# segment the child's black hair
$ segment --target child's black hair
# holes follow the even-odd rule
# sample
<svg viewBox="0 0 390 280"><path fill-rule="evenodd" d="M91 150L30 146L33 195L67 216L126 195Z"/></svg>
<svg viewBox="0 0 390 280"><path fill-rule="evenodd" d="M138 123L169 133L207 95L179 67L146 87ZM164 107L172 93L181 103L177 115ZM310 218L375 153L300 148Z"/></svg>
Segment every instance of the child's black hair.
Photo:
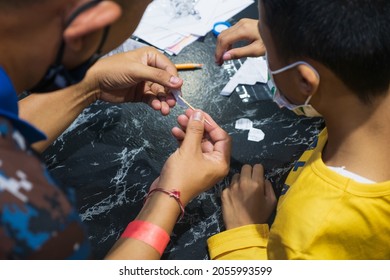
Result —
<svg viewBox="0 0 390 280"><path fill-rule="evenodd" d="M390 83L390 0L260 0L264 11L265 21L270 31L278 53L283 60L290 61L296 59L311 58L323 64L336 74L348 87L355 92L363 102L368 102L377 96L387 93Z"/></svg>

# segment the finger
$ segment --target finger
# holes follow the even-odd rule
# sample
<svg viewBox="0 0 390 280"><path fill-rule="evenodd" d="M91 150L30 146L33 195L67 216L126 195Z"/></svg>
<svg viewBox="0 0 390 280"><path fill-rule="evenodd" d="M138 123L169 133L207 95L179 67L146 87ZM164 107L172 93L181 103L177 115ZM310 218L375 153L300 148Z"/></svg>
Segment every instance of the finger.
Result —
<svg viewBox="0 0 390 280"><path fill-rule="evenodd" d="M147 65L163 70L166 72L171 74L168 84L163 82L166 75L161 72L156 71L155 74L160 75L163 79L159 79L159 76L155 76L160 84L168 87L169 88L173 88L177 89L181 87L184 81L178 76L178 72L176 67L174 63L168 58L160 52L155 49L156 48L150 47L145 47L138 50L147 49ZM170 105L174 106L175 105L170 101Z"/></svg>
<svg viewBox="0 0 390 280"><path fill-rule="evenodd" d="M238 41L241 40L240 37L237 36L239 28L235 25L230 28L225 30L218 35L217 40L215 54L215 61L220 64L222 62L222 58L225 52L226 52L231 49L233 44Z"/></svg>
<svg viewBox="0 0 390 280"><path fill-rule="evenodd" d="M201 148L201 144L203 136L204 130L204 117L202 112L200 111L195 111L191 116L188 123L186 131L186 135L183 141L183 143L181 147L183 150L190 150L194 151L202 149Z"/></svg>
<svg viewBox="0 0 390 280"><path fill-rule="evenodd" d="M154 83L149 87L151 87L151 91L156 94L158 99L162 102L166 102L169 107L171 108L175 106L176 105L176 101L175 99L170 92L170 90L165 87L162 86L155 83ZM169 109L168 112L169 114Z"/></svg>
<svg viewBox="0 0 390 280"><path fill-rule="evenodd" d="M154 94L158 95L162 95L166 96L167 95L165 89L167 89L163 86L159 84L155 83L150 83L150 89Z"/></svg>
<svg viewBox="0 0 390 280"><path fill-rule="evenodd" d="M161 110L160 110L162 115L165 116L169 114L170 112L170 107L166 101L162 101L161 104Z"/></svg>
<svg viewBox="0 0 390 280"><path fill-rule="evenodd" d="M255 183L256 181L256 186L258 186L261 193L264 193L265 186L264 185L264 169L262 165L260 164L255 164L252 171L252 179Z"/></svg>
<svg viewBox="0 0 390 280"><path fill-rule="evenodd" d="M176 101L174 97L170 94L166 95L166 101L168 105L172 108L173 107L176 105Z"/></svg>
<svg viewBox="0 0 390 280"><path fill-rule="evenodd" d="M185 115L179 115L177 119L178 124L180 125L183 131L185 131L188 125L189 119L190 118Z"/></svg>
<svg viewBox="0 0 390 280"><path fill-rule="evenodd" d="M185 132L181 129L177 127L173 127L171 131L173 136L177 139L176 140L180 142L184 140L185 136Z"/></svg>
<svg viewBox="0 0 390 280"><path fill-rule="evenodd" d="M163 54L152 47L145 47L138 50L142 51L146 51L147 53L147 64L154 67L165 70L174 76L178 76L177 68L176 67L170 59L168 58Z"/></svg>
<svg viewBox="0 0 390 280"><path fill-rule="evenodd" d="M231 189L232 188L229 187L225 188L222 192L221 196L222 204L223 211L226 210L224 206L227 206L224 204L228 204L229 200L230 202L230 197Z"/></svg>
<svg viewBox="0 0 390 280"><path fill-rule="evenodd" d="M255 164L252 171L252 179L257 182L260 182L264 180L264 169L262 165L260 164Z"/></svg>
<svg viewBox="0 0 390 280"><path fill-rule="evenodd" d="M237 59L244 57L256 57L263 56L265 53L265 48L263 43L262 42L256 41L251 44L244 47L236 48L230 50L224 54L222 58L224 61L228 60Z"/></svg>
<svg viewBox="0 0 390 280"><path fill-rule="evenodd" d="M183 83L182 79L169 73L168 71L139 63L133 66L138 70L136 71L131 71L131 77L128 77L138 83L144 81L150 81L161 85L162 86L172 88L180 88Z"/></svg>
<svg viewBox="0 0 390 280"><path fill-rule="evenodd" d="M276 196L274 190L270 181L269 180L265 180L264 194L266 198L267 196L271 201L275 201L276 203Z"/></svg>
<svg viewBox="0 0 390 280"><path fill-rule="evenodd" d="M152 108L157 111L160 111L162 106L161 101L156 98L156 96L148 95L148 97L145 97L144 100L145 100L144 102L146 103Z"/></svg>
<svg viewBox="0 0 390 280"><path fill-rule="evenodd" d="M244 186L248 184L252 177L252 167L250 165L246 164L241 168L240 179L240 186Z"/></svg>
<svg viewBox="0 0 390 280"><path fill-rule="evenodd" d="M223 37L222 33L218 36L215 52L215 62L219 65L221 65L223 63L223 59L222 58L224 53L230 50L231 46L228 42L228 41L223 40L224 36Z"/></svg>
<svg viewBox="0 0 390 280"><path fill-rule="evenodd" d="M237 173L233 175L231 182L229 187L232 188L236 188L239 184L240 179L240 175L241 174Z"/></svg>
<svg viewBox="0 0 390 280"><path fill-rule="evenodd" d="M168 115L170 111L170 107L171 107L167 102L168 97L164 91L166 87L162 87L162 86L155 83L149 83L147 88L151 89L150 90L146 92L143 93L142 98L142 102L146 103L147 104L155 110L160 111L161 111L162 115Z"/></svg>
<svg viewBox="0 0 390 280"><path fill-rule="evenodd" d="M214 146L211 142L206 139L205 138L202 142L201 147L203 153L210 153L214 151Z"/></svg>

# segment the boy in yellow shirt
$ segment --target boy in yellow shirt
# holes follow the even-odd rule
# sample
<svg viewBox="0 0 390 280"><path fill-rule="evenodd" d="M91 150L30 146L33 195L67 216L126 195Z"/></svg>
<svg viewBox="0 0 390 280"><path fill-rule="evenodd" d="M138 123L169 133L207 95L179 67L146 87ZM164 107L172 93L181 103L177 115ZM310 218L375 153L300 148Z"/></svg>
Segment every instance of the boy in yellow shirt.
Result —
<svg viewBox="0 0 390 280"><path fill-rule="evenodd" d="M266 223L276 204L276 199L270 183L264 179L262 165L244 166L241 172L233 177L231 186L222 193L223 215L227 230L210 238L208 242L211 259L390 259L390 146L390 36L390 2L381 0L364 1L310 0L259 0L259 32L247 32L249 38L259 46L262 39L267 51L270 76L274 81L274 100L281 106L307 116L323 116L326 126L317 139L295 164L288 177L278 202L275 220L270 230ZM251 55L251 48L236 50L227 49L239 34L233 29L220 36L216 61L236 58L240 55Z"/></svg>

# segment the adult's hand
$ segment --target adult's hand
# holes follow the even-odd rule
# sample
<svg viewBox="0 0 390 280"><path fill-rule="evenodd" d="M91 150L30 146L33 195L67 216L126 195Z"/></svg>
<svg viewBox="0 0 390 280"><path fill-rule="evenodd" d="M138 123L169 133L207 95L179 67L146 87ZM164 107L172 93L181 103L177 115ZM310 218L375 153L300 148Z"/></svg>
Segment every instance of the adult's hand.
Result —
<svg viewBox="0 0 390 280"><path fill-rule="evenodd" d="M177 128L173 129L173 135L180 141L180 146L167 160L162 170L160 177L153 182L151 189L159 187L168 191L176 190L180 192L181 196L181 201L184 206L193 198L213 185L227 175L229 168L231 145L231 140L227 133L223 130L212 120L210 116L200 111L193 111L190 109L186 111L186 115L181 115L178 119L181 129ZM137 216L136 220L151 223L166 231L170 235L180 213L180 209L177 204L176 200L164 193L160 192L156 192L148 198L140 212ZM108 259L157 259L160 257L156 250L142 241L132 238L125 238L121 237L115 244L106 257ZM204 122L205 117L210 124Z"/></svg>
<svg viewBox="0 0 390 280"><path fill-rule="evenodd" d="M214 185L228 173L229 169L231 149L231 139L229 135L213 121L209 115L201 111L195 111L188 109L185 115L179 116L178 121L181 127L172 129L173 135L180 141L180 147L169 157L164 166L157 184L159 187L169 190L175 189L181 192L181 198L184 206L193 198ZM209 123L204 122L205 118Z"/></svg>
<svg viewBox="0 0 390 280"><path fill-rule="evenodd" d="M58 136L66 130L85 108L98 99L113 103L130 102L144 102L150 105L153 109L158 110L164 115L169 114L171 107L175 105L175 99L168 93L169 89L179 89L184 82L177 75L177 71L173 63L165 56L153 48L147 47L101 59L89 69L85 78L80 83L50 93L40 94L32 94L19 101L20 116L27 120L45 133L49 139L34 144L34 148L39 152L43 152Z"/></svg>
<svg viewBox="0 0 390 280"><path fill-rule="evenodd" d="M169 114L170 108L174 106L176 102L172 95L169 93L169 89L178 89L182 86L183 82L178 76L175 65L164 55L152 47L144 47L129 52L121 53L101 59L94 65L91 68L82 82L89 92L94 92L94 98L112 103L135 102L143 102L149 104L153 109L158 110L164 115Z"/></svg>
<svg viewBox="0 0 390 280"><path fill-rule="evenodd" d="M227 29L220 33L217 39L217 42L215 54L215 60L217 64L221 65L224 61L229 60L236 59L244 57L257 57L261 56L265 54L265 47L264 45L258 29L258 20L243 18L233 26ZM246 46L238 48L232 48L233 44L239 41L247 41L248 43Z"/></svg>

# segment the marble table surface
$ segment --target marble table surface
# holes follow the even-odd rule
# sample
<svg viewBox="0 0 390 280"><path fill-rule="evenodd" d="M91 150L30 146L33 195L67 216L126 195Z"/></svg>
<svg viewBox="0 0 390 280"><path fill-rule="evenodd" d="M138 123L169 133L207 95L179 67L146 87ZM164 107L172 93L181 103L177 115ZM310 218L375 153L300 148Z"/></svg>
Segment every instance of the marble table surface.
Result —
<svg viewBox="0 0 390 280"><path fill-rule="evenodd" d="M129 222L135 218L142 205L144 197L150 185L158 175L165 161L177 147L177 143L170 133L171 128L176 125L176 117L185 110L179 107L173 109L170 115L165 117L154 111L145 104L126 104L114 105L101 102L97 102L85 110L76 120L43 155L51 173L60 181L66 185L74 187L77 195L80 215L88 228L95 258L103 258L113 244L119 237ZM185 97L192 105L209 113L233 138L233 146L230 172L228 176L214 187L193 200L187 207L185 216L175 227L169 244L162 259L208 259L206 239L224 229L221 213L221 191L228 185L232 175L240 170L243 164L262 163L265 167L266 177L270 179L277 193L280 192L284 179L293 163L305 149L323 126L322 120L299 117L284 109L280 109L273 102L265 85L241 86L228 98L219 94L244 59L219 67L214 62L214 52L216 39L210 32L207 36L187 47L178 56L170 57L175 63L188 62L197 62L206 64L202 70L180 72L185 82L182 90ZM235 129L235 122L241 118L249 118L253 123L253 127L260 129L265 133L265 139L259 142L248 141L248 131ZM257 18L257 4L253 4L229 21L233 24L241 17Z"/></svg>

